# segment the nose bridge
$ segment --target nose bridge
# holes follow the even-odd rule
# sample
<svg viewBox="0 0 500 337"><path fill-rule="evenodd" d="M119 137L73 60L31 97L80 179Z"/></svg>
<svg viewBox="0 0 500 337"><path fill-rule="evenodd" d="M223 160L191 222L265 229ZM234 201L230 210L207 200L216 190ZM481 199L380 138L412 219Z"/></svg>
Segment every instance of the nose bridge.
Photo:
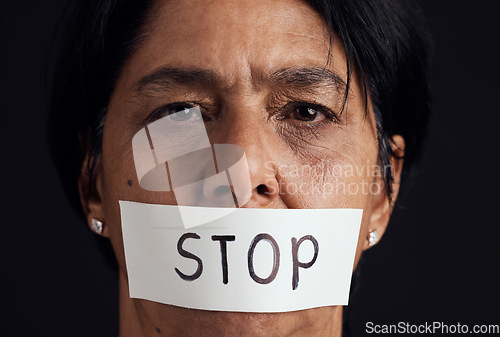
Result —
<svg viewBox="0 0 500 337"><path fill-rule="evenodd" d="M232 144L241 146L244 150L248 161L249 161L249 166L253 165L269 167L269 165L265 165L266 162L272 161L274 149L277 144L276 135L269 123L265 114L256 107L249 106L245 107L239 106L225 111L224 121L220 124L220 129L218 133L217 142Z"/></svg>
<svg viewBox="0 0 500 337"><path fill-rule="evenodd" d="M252 195L250 200L244 207L264 207L273 201L279 194L279 184L276 177L275 162L277 158L277 151L280 146L280 140L269 123L265 112L260 111L258 107L254 106L240 106L231 109L227 108L221 123L218 128L217 136L212 140L213 142L231 144L240 146L244 149L248 164L252 191Z"/></svg>
<svg viewBox="0 0 500 337"><path fill-rule="evenodd" d="M270 152L271 148L266 149L263 145L270 140L266 139L272 136L268 129L270 128L266 120L256 108L247 108L242 107L228 110L224 119L220 135L224 142L235 144L243 147L248 156L251 153L264 155L265 152Z"/></svg>

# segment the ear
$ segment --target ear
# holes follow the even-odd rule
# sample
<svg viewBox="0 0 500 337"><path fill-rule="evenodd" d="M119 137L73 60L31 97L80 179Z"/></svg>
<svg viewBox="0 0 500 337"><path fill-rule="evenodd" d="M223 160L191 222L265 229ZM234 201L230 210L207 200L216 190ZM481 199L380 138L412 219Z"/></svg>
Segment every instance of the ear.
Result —
<svg viewBox="0 0 500 337"><path fill-rule="evenodd" d="M89 228L96 233L102 236L109 238L109 231L106 225L102 201L102 193L103 189L102 178L102 166L98 162L92 173L90 169L92 162L90 162L96 158L90 158L88 151L82 165L78 185L80 200ZM102 224L102 232L98 233L94 231L92 221L94 219L100 221Z"/></svg>
<svg viewBox="0 0 500 337"><path fill-rule="evenodd" d="M386 192L385 188L380 188L377 194L373 194L372 205L372 210L368 232L369 233L376 231L378 239L377 242L381 239L387 227L394 204L399 192L405 145L404 138L400 135L395 135L390 139L390 143L393 154L391 158L391 163L393 178L391 185L392 193L390 199ZM386 168L379 168L382 170L377 182L379 186L383 186L383 178ZM371 248L367 238L365 242L364 249Z"/></svg>

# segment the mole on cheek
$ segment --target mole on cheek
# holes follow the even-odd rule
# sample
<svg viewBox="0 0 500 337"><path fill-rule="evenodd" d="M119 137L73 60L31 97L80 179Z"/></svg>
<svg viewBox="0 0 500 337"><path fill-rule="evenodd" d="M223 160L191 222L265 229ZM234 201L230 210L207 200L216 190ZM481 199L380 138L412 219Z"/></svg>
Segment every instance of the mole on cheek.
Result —
<svg viewBox="0 0 500 337"><path fill-rule="evenodd" d="M128 180L128 182L127 182L129 186L132 186L132 180Z"/></svg>
<svg viewBox="0 0 500 337"><path fill-rule="evenodd" d="M161 332L160 328L156 327L156 331L157 333L161 333Z"/></svg>

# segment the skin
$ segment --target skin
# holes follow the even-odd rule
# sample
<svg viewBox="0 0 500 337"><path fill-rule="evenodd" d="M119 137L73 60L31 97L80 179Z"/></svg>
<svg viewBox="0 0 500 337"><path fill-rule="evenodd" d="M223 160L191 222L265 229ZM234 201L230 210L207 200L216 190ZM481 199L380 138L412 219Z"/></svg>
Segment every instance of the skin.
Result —
<svg viewBox="0 0 500 337"><path fill-rule="evenodd" d="M207 116L206 127L211 142L236 144L244 148L249 166L252 185L252 197L244 207L269 208L360 208L364 210L354 264L368 247L368 231L376 230L382 236L391 214L391 202L383 192L383 182L375 170L378 150L374 116L368 96L368 110L365 116L365 100L358 75L355 70L346 108L341 116L330 121L329 114L340 114L343 88L321 85L310 89L270 82L269 75L277 68L325 68L347 81L344 50L335 35L330 61L327 65L329 39L322 20L316 12L306 4L295 0L265 1L195 1L158 1L144 30L147 37L122 68L110 101L104 129L102 153L95 175L95 189L91 195L81 189L82 203L90 226L92 217L104 222L103 236L110 238L119 265L120 293L120 337L133 336L340 336L342 327L342 307L334 306L278 314L254 314L193 310L129 298L118 200L176 205L173 193L147 191L139 187L132 154L132 137L145 126L152 112L159 107L178 102L200 105L203 113ZM213 71L220 79L215 85L182 85L166 88L156 84L148 86L138 93L136 83L143 77L165 66ZM314 120L301 120L297 112L302 105L321 104L325 110L315 109ZM402 160L392 160L395 177L393 200L397 196ZM393 139L395 152L402 157L404 145L402 137L395 135ZM89 176L83 164L80 186L86 186ZM354 187L351 191L330 189L342 185ZM367 186L380 186L370 190ZM299 191L292 189L302 185Z"/></svg>

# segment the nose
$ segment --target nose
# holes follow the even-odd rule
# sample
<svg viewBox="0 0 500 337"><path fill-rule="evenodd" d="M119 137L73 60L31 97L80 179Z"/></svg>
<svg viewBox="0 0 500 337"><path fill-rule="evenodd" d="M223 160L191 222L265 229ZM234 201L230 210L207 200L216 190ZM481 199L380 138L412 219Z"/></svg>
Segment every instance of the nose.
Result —
<svg viewBox="0 0 500 337"><path fill-rule="evenodd" d="M280 192L279 190L280 186L277 176L276 163L276 153L281 142L279 138L276 134L264 119L256 113L248 110L232 111L229 117L219 124L218 128L209 134L211 143L221 143L238 145L244 149L248 165L251 185L251 195L249 201L239 207L254 208L267 208L279 196Z"/></svg>
<svg viewBox="0 0 500 337"><path fill-rule="evenodd" d="M270 154L270 149L260 142L245 145L241 145L245 150L247 157L252 190L251 198L243 207L265 208L274 201L279 195L279 183L276 177L275 165Z"/></svg>

